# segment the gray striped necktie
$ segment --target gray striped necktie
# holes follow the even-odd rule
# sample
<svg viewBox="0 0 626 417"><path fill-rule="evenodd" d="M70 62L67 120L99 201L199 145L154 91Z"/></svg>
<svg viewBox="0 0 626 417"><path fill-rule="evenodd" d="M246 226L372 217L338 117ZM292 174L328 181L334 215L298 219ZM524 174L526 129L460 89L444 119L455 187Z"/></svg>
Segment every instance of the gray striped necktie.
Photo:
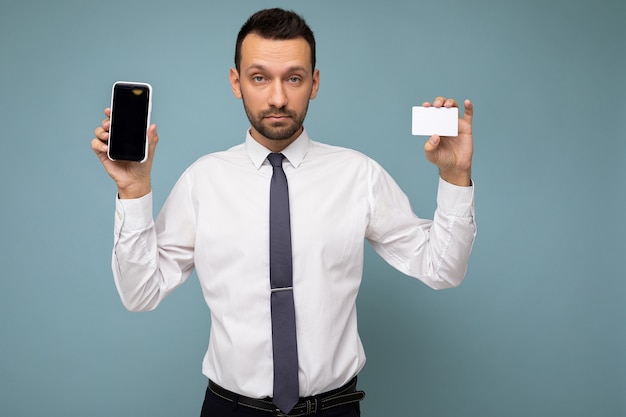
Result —
<svg viewBox="0 0 626 417"><path fill-rule="evenodd" d="M272 336L274 370L273 403L285 414L289 413L299 399L298 364L296 334L295 313L292 282L292 260L289 199L287 180L281 164L285 155L277 153L271 153L267 157L273 168L270 189L270 274L271 296Z"/></svg>

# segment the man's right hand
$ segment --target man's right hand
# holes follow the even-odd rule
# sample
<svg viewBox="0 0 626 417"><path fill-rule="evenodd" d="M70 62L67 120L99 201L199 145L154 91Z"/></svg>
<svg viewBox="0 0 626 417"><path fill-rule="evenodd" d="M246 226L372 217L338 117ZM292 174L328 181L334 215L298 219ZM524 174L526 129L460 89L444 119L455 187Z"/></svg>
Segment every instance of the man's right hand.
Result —
<svg viewBox="0 0 626 417"><path fill-rule="evenodd" d="M144 163L128 161L111 161L107 156L109 133L111 108L107 108L103 111L107 117L103 120L101 125L94 130L95 137L91 142L92 149L96 154L108 173L117 185L119 198L124 199L138 198L146 195L151 191L150 178L151 169L155 150L158 140L157 130L155 123L149 126L147 134L149 145L148 158Z"/></svg>

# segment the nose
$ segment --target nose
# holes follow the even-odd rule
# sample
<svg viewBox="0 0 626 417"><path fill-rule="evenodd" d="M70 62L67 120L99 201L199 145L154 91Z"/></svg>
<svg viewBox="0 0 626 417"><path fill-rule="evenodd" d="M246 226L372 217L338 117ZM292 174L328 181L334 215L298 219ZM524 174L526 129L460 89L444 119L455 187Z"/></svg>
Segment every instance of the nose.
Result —
<svg viewBox="0 0 626 417"><path fill-rule="evenodd" d="M286 93L284 84L280 80L276 80L276 81L272 83L270 96L268 102L268 104L277 108L282 108L287 104L288 100Z"/></svg>

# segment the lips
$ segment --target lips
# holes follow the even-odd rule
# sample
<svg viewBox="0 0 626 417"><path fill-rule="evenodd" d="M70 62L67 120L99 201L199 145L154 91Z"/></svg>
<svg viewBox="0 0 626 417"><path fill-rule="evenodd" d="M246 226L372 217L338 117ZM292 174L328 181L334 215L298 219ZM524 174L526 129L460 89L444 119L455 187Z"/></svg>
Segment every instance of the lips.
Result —
<svg viewBox="0 0 626 417"><path fill-rule="evenodd" d="M266 119L270 124L277 125L281 125L286 122L290 119L290 116L284 115L270 115L265 117L265 121Z"/></svg>
<svg viewBox="0 0 626 417"><path fill-rule="evenodd" d="M259 115L264 118L274 119L277 119L293 117L294 115L293 113L283 108L284 109L277 108L273 106L271 106L271 107L267 109Z"/></svg>

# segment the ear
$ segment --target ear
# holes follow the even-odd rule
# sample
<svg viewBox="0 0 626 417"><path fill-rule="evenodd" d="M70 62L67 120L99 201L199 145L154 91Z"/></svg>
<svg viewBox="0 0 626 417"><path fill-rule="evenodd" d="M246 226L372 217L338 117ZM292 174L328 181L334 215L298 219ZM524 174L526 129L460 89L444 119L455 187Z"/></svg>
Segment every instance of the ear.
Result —
<svg viewBox="0 0 626 417"><path fill-rule="evenodd" d="M229 78L231 86L231 88L235 97L235 98L240 99L242 98L241 90L239 73L238 72L235 68L231 68L229 72Z"/></svg>
<svg viewBox="0 0 626 417"><path fill-rule="evenodd" d="M310 100L313 100L317 95L319 87L320 79L320 74L319 69L315 69L313 75L312 89L311 91Z"/></svg>

